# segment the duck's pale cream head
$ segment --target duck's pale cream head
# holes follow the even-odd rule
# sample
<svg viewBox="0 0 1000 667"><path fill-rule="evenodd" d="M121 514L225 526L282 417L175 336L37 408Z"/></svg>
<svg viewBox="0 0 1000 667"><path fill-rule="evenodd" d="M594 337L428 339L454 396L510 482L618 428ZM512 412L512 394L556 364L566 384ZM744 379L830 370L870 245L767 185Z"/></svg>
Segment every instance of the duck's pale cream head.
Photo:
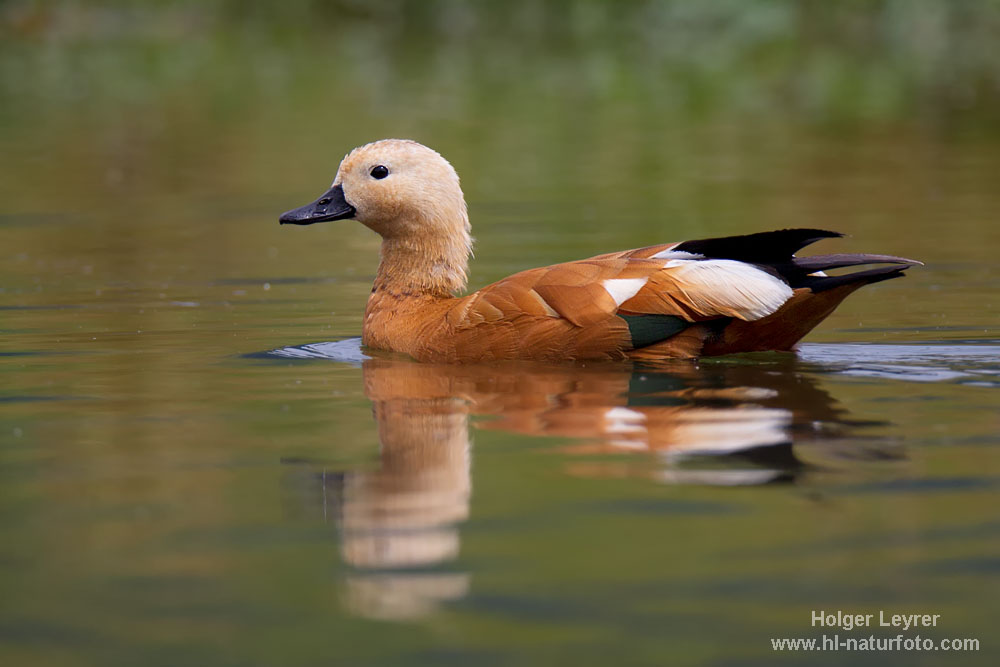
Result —
<svg viewBox="0 0 1000 667"><path fill-rule="evenodd" d="M426 146L410 140L387 139L364 145L353 150L343 159L330 189L314 202L285 213L280 218L280 223L304 225L336 220L354 219L380 234L384 240L380 273L390 272L397 281L404 273L413 274L405 277L412 287L434 287L434 291L454 292L464 287L467 263L472 243L466 206L457 173L441 155ZM416 272L427 271L422 279ZM404 263L410 270L404 272Z"/></svg>

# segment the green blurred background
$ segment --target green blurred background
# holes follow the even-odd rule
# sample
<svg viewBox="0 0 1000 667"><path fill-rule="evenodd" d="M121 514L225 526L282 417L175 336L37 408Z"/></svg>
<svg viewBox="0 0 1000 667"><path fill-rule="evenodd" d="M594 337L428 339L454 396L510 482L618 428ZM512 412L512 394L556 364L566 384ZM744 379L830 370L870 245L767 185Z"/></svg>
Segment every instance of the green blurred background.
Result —
<svg viewBox="0 0 1000 667"><path fill-rule="evenodd" d="M428 1L0 1L0 519L0 663L21 665L248 664L582 664L692 662L773 664L767 636L806 636L810 608L945 613L942 635L980 637L984 665L996 610L997 368L983 360L998 339L1000 203L1000 0ZM317 461L334 472L377 469L379 439L361 369L341 364L280 365L243 357L282 346L357 336L377 257L377 237L356 224L279 228L276 216L321 194L348 149L392 136L416 139L440 151L461 173L477 242L470 286L476 288L520 269L653 243L792 226L826 227L850 234L822 251L893 253L927 261L905 279L872 286L847 301L809 341L944 345L961 360L861 377L822 365L778 364L792 400L811 385L863 432L843 446L858 460L788 486L741 490L653 484L662 460L628 456L629 475L566 474L574 459L546 439L476 428L470 520L457 523L462 555L439 569L469 574L469 588L409 623L364 618L343 603L356 572L342 562L332 527L288 497L290 461ZM872 664L913 664L912 654L852 656ZM963 345L987 351L964 368ZM905 453L872 462L887 442ZM808 410L796 429L815 429Z"/></svg>
<svg viewBox="0 0 1000 667"><path fill-rule="evenodd" d="M104 225L112 218L167 210L177 218L196 205L217 218L268 216L311 198L331 180L339 160L352 146L387 136L415 138L439 150L455 164L463 178L482 255L503 253L490 234L498 222L516 226L528 254L557 237L570 254L706 234L797 224L827 225L853 234L877 221L874 242L905 229L930 233L943 223L932 188L965 187L974 200L993 183L982 162L995 160L1000 98L1000 4L994 0L928 0L625 2L511 0L507 2L315 1L36 2L0 1L0 139L5 165L0 191L7 214L91 216ZM975 211L948 222L983 245L985 228ZM889 197L895 210L892 224L867 218ZM256 243L221 231L233 249ZM865 172L897 177L875 182ZM591 234L584 242L566 230Z"/></svg>

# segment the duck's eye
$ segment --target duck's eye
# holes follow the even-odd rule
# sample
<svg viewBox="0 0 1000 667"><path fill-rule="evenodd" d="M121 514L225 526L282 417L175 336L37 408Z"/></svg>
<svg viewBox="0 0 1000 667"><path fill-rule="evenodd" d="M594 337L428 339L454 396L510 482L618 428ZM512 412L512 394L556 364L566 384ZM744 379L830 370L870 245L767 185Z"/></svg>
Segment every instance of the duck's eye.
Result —
<svg viewBox="0 0 1000 667"><path fill-rule="evenodd" d="M370 173L371 176L376 179L383 179L389 175L389 171L386 166L381 165L373 167Z"/></svg>

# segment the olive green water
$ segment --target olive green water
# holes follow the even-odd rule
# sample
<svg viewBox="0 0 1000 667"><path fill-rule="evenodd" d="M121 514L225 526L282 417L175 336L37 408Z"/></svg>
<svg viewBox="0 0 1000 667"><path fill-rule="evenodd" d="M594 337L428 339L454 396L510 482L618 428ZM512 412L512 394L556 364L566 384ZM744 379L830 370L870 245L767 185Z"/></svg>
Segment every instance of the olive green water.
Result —
<svg viewBox="0 0 1000 667"><path fill-rule="evenodd" d="M7 665L376 665L836 664L994 664L997 656L1000 424L1000 138L996 2L534 3L281 3L0 3L0 663ZM322 193L347 149L385 135L415 138L443 152L462 176L477 239L473 289L525 268L651 243L794 226L828 227L851 235L821 250L890 253L924 260L909 276L859 291L809 337L798 355L766 354L652 368L610 365L448 367L364 354L356 340L377 257L378 238L352 222L280 229L276 215ZM978 638L979 652L774 653L769 639L821 636L878 637ZM841 630L811 627L811 612L941 614L936 628Z"/></svg>

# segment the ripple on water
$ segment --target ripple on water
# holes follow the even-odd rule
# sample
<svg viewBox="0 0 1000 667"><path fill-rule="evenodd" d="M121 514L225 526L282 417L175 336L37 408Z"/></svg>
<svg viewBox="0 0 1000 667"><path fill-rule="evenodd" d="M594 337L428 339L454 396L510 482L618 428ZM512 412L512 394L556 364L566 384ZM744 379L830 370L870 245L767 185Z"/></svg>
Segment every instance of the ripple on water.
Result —
<svg viewBox="0 0 1000 667"><path fill-rule="evenodd" d="M931 344L850 344L803 344L798 351L800 360L828 367L844 375L921 382L960 381L964 384L989 387L1000 386L1000 345L939 343Z"/></svg>
<svg viewBox="0 0 1000 667"><path fill-rule="evenodd" d="M344 363L355 364L360 364L366 360L371 358L361 350L361 338L356 337L336 341L312 343L275 349L266 352L261 356L291 359L322 359Z"/></svg>
<svg viewBox="0 0 1000 667"><path fill-rule="evenodd" d="M828 344L806 343L799 347L798 356L802 361L819 365L844 375L918 382L935 382L958 381L971 386L1000 387L1000 345L964 343L959 344L949 343L921 344L866 344L862 343ZM260 355L269 358L302 359L323 359L342 363L359 364L370 357L362 351L360 338L355 337L336 341L312 343L270 350Z"/></svg>

